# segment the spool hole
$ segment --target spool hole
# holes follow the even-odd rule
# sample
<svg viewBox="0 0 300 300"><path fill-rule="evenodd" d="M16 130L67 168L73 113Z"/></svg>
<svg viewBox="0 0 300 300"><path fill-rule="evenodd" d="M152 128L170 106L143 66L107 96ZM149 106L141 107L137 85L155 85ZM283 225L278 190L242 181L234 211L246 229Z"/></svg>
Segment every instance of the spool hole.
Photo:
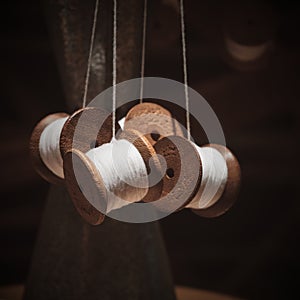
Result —
<svg viewBox="0 0 300 300"><path fill-rule="evenodd" d="M170 179L174 177L174 169L172 168L168 168L166 171L166 175L168 179Z"/></svg>
<svg viewBox="0 0 300 300"><path fill-rule="evenodd" d="M152 139L155 141L158 141L160 137L160 133L159 135L158 131L152 131L154 132L150 132L152 133L150 134Z"/></svg>

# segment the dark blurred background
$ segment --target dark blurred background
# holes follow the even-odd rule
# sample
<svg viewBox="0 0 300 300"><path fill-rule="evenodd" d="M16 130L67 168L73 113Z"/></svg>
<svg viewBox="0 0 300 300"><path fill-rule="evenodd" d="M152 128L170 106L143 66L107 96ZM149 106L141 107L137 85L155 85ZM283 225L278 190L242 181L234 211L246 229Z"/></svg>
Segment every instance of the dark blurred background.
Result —
<svg viewBox="0 0 300 300"><path fill-rule="evenodd" d="M228 145L238 157L242 168L242 188L238 201L226 215L215 219L200 218L187 210L172 215L161 221L163 231L176 284L227 293L249 299L294 299L299 292L300 277L299 238L300 222L299 218L300 206L296 185L299 180L298 161L298 141L300 97L299 55L300 51L299 21L300 7L296 1L199 1L185 0L186 12L187 49L190 86L202 94L214 109L223 127ZM1 172L0 189L1 193L0 216L0 285L25 282L37 232L41 218L49 185L34 172L28 156L28 142L32 128L38 120L49 113L66 110L65 100L44 16L43 6L37 1L4 1L1 10L1 137L0 156ZM149 16L146 59L146 76L166 77L182 81L182 68L178 6L176 0L149 1Z"/></svg>

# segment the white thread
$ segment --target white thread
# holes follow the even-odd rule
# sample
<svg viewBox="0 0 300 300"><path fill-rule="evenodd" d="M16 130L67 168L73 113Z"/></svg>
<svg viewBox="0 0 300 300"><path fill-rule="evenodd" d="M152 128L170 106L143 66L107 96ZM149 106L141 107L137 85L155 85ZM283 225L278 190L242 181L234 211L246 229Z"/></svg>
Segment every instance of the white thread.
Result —
<svg viewBox="0 0 300 300"><path fill-rule="evenodd" d="M115 127L116 117L116 91L117 71L117 0L114 0L113 11L113 46L113 73L112 75L113 79L113 83L112 108L112 136L115 137L115 133L116 129Z"/></svg>
<svg viewBox="0 0 300 300"><path fill-rule="evenodd" d="M124 117L118 121L119 125L120 126L123 131L124 129L125 123L125 119L127 118Z"/></svg>
<svg viewBox="0 0 300 300"><path fill-rule="evenodd" d="M63 165L63 161L60 150L60 137L62 129L68 117L64 117L66 118L61 118L56 120L45 127L45 128L41 134L39 142L39 150L40 156L45 165L56 175L61 178L64 178Z"/></svg>
<svg viewBox="0 0 300 300"><path fill-rule="evenodd" d="M86 154L95 165L103 180L105 186L108 192L107 207L107 213L115 209L117 209L129 204L131 202L139 202L147 193L148 179L146 166L141 155L135 146L131 143L124 139L118 140L113 139L110 143L104 144L99 147L89 150Z"/></svg>
<svg viewBox="0 0 300 300"><path fill-rule="evenodd" d="M183 0L180 0L180 6L181 26L181 34L182 40L181 38L182 46L182 52L183 66L184 86L186 110L186 118L187 134L187 138L190 142L191 138L190 122L189 103L188 82L187 68L186 47L185 26L184 13L184 9Z"/></svg>
<svg viewBox="0 0 300 300"><path fill-rule="evenodd" d="M141 67L141 78L140 97L140 103L144 102L143 101L144 80L145 61L146 42L146 36L147 18L147 0L144 0L144 7L143 18L143 22L142 41L142 48Z"/></svg>
<svg viewBox="0 0 300 300"><path fill-rule="evenodd" d="M95 33L96 29L97 17L98 12L99 0L96 0L95 4L94 13L93 23L92 27L92 31L90 41L89 53L88 58L87 68L85 81L83 98L82 103L82 104L83 109L86 105L86 101L88 88L90 73L90 71L92 56L94 41Z"/></svg>
<svg viewBox="0 0 300 300"><path fill-rule="evenodd" d="M193 143L193 144L199 153L202 165L202 177L200 189L198 191L192 202L186 206L190 208L200 209L207 208L211 206L218 201L222 194L224 190L227 180L228 175L228 171L226 162L224 158L219 151L211 147L204 147L202 148Z"/></svg>

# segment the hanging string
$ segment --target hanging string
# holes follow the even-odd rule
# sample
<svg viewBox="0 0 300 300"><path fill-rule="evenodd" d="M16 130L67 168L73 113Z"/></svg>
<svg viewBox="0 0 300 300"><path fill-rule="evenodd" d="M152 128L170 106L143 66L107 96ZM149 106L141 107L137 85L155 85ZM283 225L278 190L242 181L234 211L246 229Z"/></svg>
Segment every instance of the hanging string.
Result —
<svg viewBox="0 0 300 300"><path fill-rule="evenodd" d="M187 137L190 142L191 137L190 128L190 121L189 102L188 86L187 69L186 49L185 23L184 12L184 7L183 0L180 0L180 6L181 26L182 48L183 69L184 83L185 100L186 104L186 117Z"/></svg>
<svg viewBox="0 0 300 300"><path fill-rule="evenodd" d="M112 76L113 78L113 82L112 109L112 133L114 139L115 137L116 127L116 90L117 70L117 0L114 0L113 5L113 72Z"/></svg>
<svg viewBox="0 0 300 300"><path fill-rule="evenodd" d="M146 40L146 36L147 18L147 0L144 0L144 7L143 18L143 22L142 41L142 48L141 67L141 77L140 96L140 103L144 102L143 101L144 80L145 61Z"/></svg>
<svg viewBox="0 0 300 300"><path fill-rule="evenodd" d="M88 58L87 68L85 81L83 98L82 102L82 106L83 108L86 107L86 101L88 89L90 74L91 63L92 57L93 48L95 35L97 19L99 3L99 0L96 0L95 5L93 21L92 30L90 41L89 53Z"/></svg>

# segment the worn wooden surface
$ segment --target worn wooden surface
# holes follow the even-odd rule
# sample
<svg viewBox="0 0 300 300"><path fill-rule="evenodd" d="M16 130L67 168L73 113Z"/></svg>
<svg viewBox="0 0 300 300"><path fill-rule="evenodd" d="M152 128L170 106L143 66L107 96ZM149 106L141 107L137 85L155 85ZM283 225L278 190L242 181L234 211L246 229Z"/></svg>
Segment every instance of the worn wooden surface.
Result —
<svg viewBox="0 0 300 300"><path fill-rule="evenodd" d="M202 167L200 157L193 145L185 138L178 136L171 136L169 137L164 137L153 146L158 154L165 158L166 164L166 172L162 178L163 184L163 193L162 191L163 200L162 204L157 204L157 206L163 210L167 209L173 211L177 210L184 207L186 203L189 203L192 199L198 186L200 185L202 176Z"/></svg>
<svg viewBox="0 0 300 300"><path fill-rule="evenodd" d="M127 129L137 129L143 133L147 138L153 146L158 140L159 140L166 136L173 135L178 135L182 137L183 133L180 125L175 118L172 118L171 112L156 103L145 102L136 105L130 109L126 116L124 128Z"/></svg>
<svg viewBox="0 0 300 300"><path fill-rule="evenodd" d="M72 149L71 151L67 152L64 158L64 169L66 180L66 187L72 201L80 216L88 223L92 225L99 225L103 222L105 217L103 213L106 211L106 204L107 192L103 180L93 162L82 152L76 149ZM96 203L102 207L100 212L93 204ZM91 203L91 198L94 203Z"/></svg>
<svg viewBox="0 0 300 300"><path fill-rule="evenodd" d="M162 183L160 180L156 185L151 185L150 179L155 180L157 178L161 178L162 172L162 167L159 159L156 154L155 150L151 144L148 138L142 134L138 131L133 129L129 129L123 131L119 136L118 134L118 139L125 139L132 143L137 148L141 155L146 166L147 172L149 176L149 187L147 188L147 192L145 196L141 200L145 202L149 202L153 201L158 200L161 194L162 190Z"/></svg>
<svg viewBox="0 0 300 300"><path fill-rule="evenodd" d="M62 131L62 135L63 139L61 141L62 152L64 156L64 165L65 181L66 187L78 212L89 224L98 225L102 223L104 219L104 215L93 206L84 196L78 183L79 177L85 182L93 178L92 174L97 178L98 171L88 162L88 167L81 168L80 174L77 164L75 173L74 168L74 164L79 161L75 158L85 157L85 153L89 150L111 141L112 137L112 115L99 107L86 107L75 112L67 121ZM98 183L100 186L99 195L96 195L96 190L90 184L91 191L94 191L94 198L103 198L106 192L103 182L99 179ZM78 152L79 156L72 156L72 149ZM116 124L116 132L120 128L118 124Z"/></svg>

